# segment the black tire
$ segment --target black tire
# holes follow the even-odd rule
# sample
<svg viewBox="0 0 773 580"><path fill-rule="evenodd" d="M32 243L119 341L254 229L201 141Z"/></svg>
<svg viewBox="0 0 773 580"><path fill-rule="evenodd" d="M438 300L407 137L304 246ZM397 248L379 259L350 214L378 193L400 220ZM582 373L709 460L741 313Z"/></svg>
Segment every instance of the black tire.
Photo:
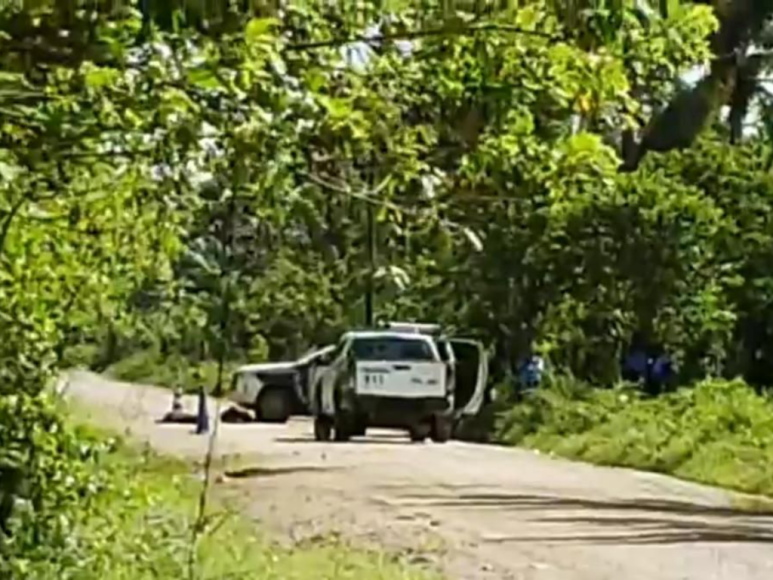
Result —
<svg viewBox="0 0 773 580"><path fill-rule="evenodd" d="M323 442L327 442L331 440L333 432L333 427L332 422L328 417L315 417L314 424L314 436L316 441Z"/></svg>
<svg viewBox="0 0 773 580"><path fill-rule="evenodd" d="M352 432L352 436L365 437L367 430L367 423L363 420L358 420Z"/></svg>
<svg viewBox="0 0 773 580"><path fill-rule="evenodd" d="M259 421L273 423L285 423L289 418L291 411L291 402L288 394L276 388L271 388L264 391L259 395L256 407L256 419Z"/></svg>
<svg viewBox="0 0 773 580"><path fill-rule="evenodd" d="M431 428L430 424L424 423L420 423L413 426L409 429L409 434L411 441L417 443L424 442L430 434Z"/></svg>
<svg viewBox="0 0 773 580"><path fill-rule="evenodd" d="M444 443L450 440L453 434L454 424L451 418L447 417L435 417L431 431L431 437L434 442L440 443Z"/></svg>
<svg viewBox="0 0 773 580"><path fill-rule="evenodd" d="M336 416L334 424L334 440L338 442L344 442L349 441L353 433L351 422L345 414L339 412Z"/></svg>

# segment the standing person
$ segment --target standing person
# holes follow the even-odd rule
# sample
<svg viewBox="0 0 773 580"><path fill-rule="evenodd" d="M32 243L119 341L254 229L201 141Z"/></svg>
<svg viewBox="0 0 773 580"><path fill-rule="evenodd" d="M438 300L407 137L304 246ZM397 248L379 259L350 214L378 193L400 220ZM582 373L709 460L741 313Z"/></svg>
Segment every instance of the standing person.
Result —
<svg viewBox="0 0 773 580"><path fill-rule="evenodd" d="M622 363L622 376L625 381L637 383L647 379L649 367L649 357L646 349L645 342L641 334L637 333L634 336Z"/></svg>
<svg viewBox="0 0 773 580"><path fill-rule="evenodd" d="M650 372L650 379L652 383L654 393L657 394L664 392L673 375L673 365L671 359L665 352L661 352L653 361Z"/></svg>
<svg viewBox="0 0 773 580"><path fill-rule="evenodd" d="M530 354L521 365L519 372L519 381L524 392L530 392L537 388L541 382L545 365L544 360L539 354Z"/></svg>

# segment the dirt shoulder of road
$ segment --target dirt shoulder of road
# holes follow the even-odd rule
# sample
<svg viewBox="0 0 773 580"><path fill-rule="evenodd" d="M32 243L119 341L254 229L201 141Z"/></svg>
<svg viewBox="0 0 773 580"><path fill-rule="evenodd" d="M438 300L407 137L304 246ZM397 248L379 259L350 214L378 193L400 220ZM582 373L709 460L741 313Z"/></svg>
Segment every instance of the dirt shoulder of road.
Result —
<svg viewBox="0 0 773 580"><path fill-rule="evenodd" d="M295 419L286 425L219 424L214 449L218 469L217 492L234 500L248 514L285 541L296 542L336 533L356 545L401 553L407 560L442 570L448 577L461 580L519 579L570 580L768 580L773 577L773 560L768 556L773 537L773 517L734 510L734 499L724 492L654 474L585 465L544 457L528 451L452 442L446 445L412 444L400 434L377 432L345 444L313 442L309 422ZM209 437L193 435L191 425L169 425L156 422L172 406L169 390L117 383L89 373L72 373L67 393L91 412L91 420L151 445L160 452L199 461L207 452ZM183 400L189 410L196 409L194 397ZM209 401L210 413L217 411L217 402Z"/></svg>

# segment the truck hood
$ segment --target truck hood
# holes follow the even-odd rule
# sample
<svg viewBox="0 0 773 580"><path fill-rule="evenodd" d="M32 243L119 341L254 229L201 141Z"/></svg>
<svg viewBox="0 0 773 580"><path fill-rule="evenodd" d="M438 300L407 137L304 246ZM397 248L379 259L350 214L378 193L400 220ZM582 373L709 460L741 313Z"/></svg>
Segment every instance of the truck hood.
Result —
<svg viewBox="0 0 773 580"><path fill-rule="evenodd" d="M265 373L278 373L291 371L308 364L320 356L331 352L335 349L335 345L330 345L321 349L313 350L307 353L297 361L289 361L269 363L264 363L245 365L237 369L237 373L254 373L258 372Z"/></svg>
<svg viewBox="0 0 773 580"><path fill-rule="evenodd" d="M237 369L237 373L274 373L287 372L295 370L298 363L294 361L289 362L267 363L245 365Z"/></svg>

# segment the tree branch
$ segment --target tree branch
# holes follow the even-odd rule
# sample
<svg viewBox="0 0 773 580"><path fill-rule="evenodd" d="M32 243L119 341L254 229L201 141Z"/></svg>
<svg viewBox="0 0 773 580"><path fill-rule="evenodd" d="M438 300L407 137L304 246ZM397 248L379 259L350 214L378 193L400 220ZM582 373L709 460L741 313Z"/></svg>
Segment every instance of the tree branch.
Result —
<svg viewBox="0 0 773 580"><path fill-rule="evenodd" d="M319 186L376 206L384 207L403 214L415 217L426 217L420 211L415 208L402 206L396 203L381 199L374 198L375 195L384 189L391 180L391 176L387 176L377 187L370 191L366 190L358 193L351 190L348 186L335 184L328 181L320 176L304 172L302 172L303 175ZM447 219L436 216L439 223L450 229L464 229L463 225Z"/></svg>
<svg viewBox="0 0 773 580"><path fill-rule="evenodd" d="M5 242L9 233L12 222L25 203L30 199L27 197L21 197L11 208L7 213L0 232L0 257L3 257Z"/></svg>
<svg viewBox="0 0 773 580"><path fill-rule="evenodd" d="M444 27L388 34L381 34L372 37L361 35L354 35L347 37L341 37L328 40L289 44L283 48L287 51L303 51L329 47L336 47L358 42L362 42L370 44L398 40L411 40L430 37L447 36L462 36L471 35L481 32L499 32L541 38L555 42L565 41L565 37L539 31L527 30L517 26L490 23L463 27Z"/></svg>

